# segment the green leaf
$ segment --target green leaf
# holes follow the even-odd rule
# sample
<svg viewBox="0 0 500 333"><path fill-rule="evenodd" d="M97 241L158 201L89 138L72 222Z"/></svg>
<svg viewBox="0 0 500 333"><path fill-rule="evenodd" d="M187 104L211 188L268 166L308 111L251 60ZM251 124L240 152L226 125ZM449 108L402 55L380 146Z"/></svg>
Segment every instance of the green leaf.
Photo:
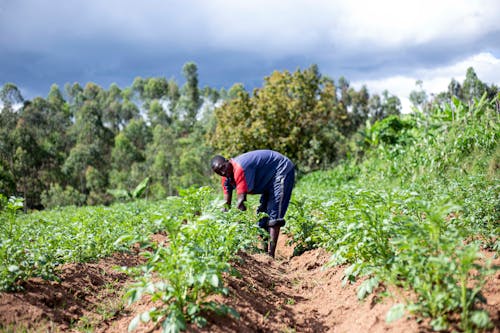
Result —
<svg viewBox="0 0 500 333"><path fill-rule="evenodd" d="M213 274L210 279L210 282L212 286L217 288L218 287L220 282L219 277L215 274Z"/></svg>
<svg viewBox="0 0 500 333"><path fill-rule="evenodd" d="M164 333L176 333L186 329L186 324L185 319L183 315L179 310L174 308L169 314L168 316L162 324L163 332Z"/></svg>
<svg viewBox="0 0 500 333"><path fill-rule="evenodd" d="M363 282L359 288L358 287L358 291L357 295L359 300L363 299L375 289L379 284L379 282L377 278L373 277Z"/></svg>
<svg viewBox="0 0 500 333"><path fill-rule="evenodd" d="M133 318L128 327L128 332L131 332L135 330L140 321L140 315L137 315L137 316Z"/></svg>
<svg viewBox="0 0 500 333"><path fill-rule="evenodd" d="M233 316L234 318L239 319L240 317L240 315L234 308L227 306L226 305L227 309L227 313Z"/></svg>
<svg viewBox="0 0 500 333"><path fill-rule="evenodd" d="M131 194L134 199L140 198L146 189L148 184L149 184L150 178L148 177L146 177L133 191Z"/></svg>
<svg viewBox="0 0 500 333"><path fill-rule="evenodd" d="M193 303L189 303L187 306L187 313L189 316L193 316L195 314L199 311L199 307L198 305Z"/></svg>
<svg viewBox="0 0 500 333"><path fill-rule="evenodd" d="M446 330L448 328L448 324L445 317L443 316L436 318L431 321L430 324L432 326L433 330L438 331Z"/></svg>
<svg viewBox="0 0 500 333"><path fill-rule="evenodd" d="M396 304L388 311L386 318L386 322L389 323L390 323L401 318L404 314L405 312L405 305L400 303Z"/></svg>
<svg viewBox="0 0 500 333"><path fill-rule="evenodd" d="M108 189L107 192L117 199L122 199L129 198L130 196L129 192L125 191L127 190L119 189Z"/></svg>
<svg viewBox="0 0 500 333"><path fill-rule="evenodd" d="M491 321L489 317L489 314L485 311L474 311L471 316L471 320L474 324L475 325L480 328L485 328L490 327L491 323Z"/></svg>
<svg viewBox="0 0 500 333"><path fill-rule="evenodd" d="M14 265L11 265L8 267L8 271L12 273L18 272L20 270L18 266Z"/></svg>
<svg viewBox="0 0 500 333"><path fill-rule="evenodd" d="M197 326L201 328L205 326L206 326L207 322L207 321L204 317L198 316L194 318L194 321Z"/></svg>
<svg viewBox="0 0 500 333"><path fill-rule="evenodd" d="M143 313L140 316L140 320L145 323L149 322L151 320L150 311L147 311Z"/></svg>

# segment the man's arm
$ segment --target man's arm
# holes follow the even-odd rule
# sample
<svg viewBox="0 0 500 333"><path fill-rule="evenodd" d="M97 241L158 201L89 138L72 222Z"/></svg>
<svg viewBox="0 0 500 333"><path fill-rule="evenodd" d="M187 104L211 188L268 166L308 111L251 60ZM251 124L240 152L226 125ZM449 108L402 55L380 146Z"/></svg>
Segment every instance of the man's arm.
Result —
<svg viewBox="0 0 500 333"><path fill-rule="evenodd" d="M225 206L224 206L223 210L226 211L231 207L232 199L232 191L228 191L224 193Z"/></svg>
<svg viewBox="0 0 500 333"><path fill-rule="evenodd" d="M245 211L246 209L246 207L244 203L246 200L246 193L242 193L244 194L238 194L237 204L237 208L240 210Z"/></svg>

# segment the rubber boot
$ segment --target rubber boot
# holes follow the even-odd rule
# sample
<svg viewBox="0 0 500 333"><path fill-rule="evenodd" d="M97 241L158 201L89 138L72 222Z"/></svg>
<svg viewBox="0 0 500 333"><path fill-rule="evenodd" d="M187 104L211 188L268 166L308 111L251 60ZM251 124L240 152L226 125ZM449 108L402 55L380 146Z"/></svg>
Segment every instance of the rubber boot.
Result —
<svg viewBox="0 0 500 333"><path fill-rule="evenodd" d="M273 226L275 227L270 227L270 235L269 250L268 254L272 257L275 258L275 253L278 239L280 230L280 227L278 226Z"/></svg>

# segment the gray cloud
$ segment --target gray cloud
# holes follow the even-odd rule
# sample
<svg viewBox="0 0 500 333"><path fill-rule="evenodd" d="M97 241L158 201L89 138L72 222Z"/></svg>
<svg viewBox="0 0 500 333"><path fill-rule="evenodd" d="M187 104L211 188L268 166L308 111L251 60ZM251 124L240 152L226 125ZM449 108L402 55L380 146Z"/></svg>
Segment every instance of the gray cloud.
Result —
<svg viewBox="0 0 500 333"><path fill-rule="evenodd" d="M461 61L481 52L489 52L498 57L500 53L500 3L493 0L481 0L473 3L450 1L433 2L428 0L401 4L397 1L380 1L376 7L371 2L355 1L257 0L249 2L215 0L211 1L196 0L170 1L158 0L138 1L110 0L1 0L0 5L0 84L13 81L28 98L47 93L52 82L62 86L68 82L94 82L106 88L112 83L128 87L136 76L162 76L182 81L182 65L191 60L198 64L200 84L220 88L240 82L250 89L261 85L264 78L274 70L295 70L317 64L323 74L336 78L342 75L353 81L374 80L397 75L411 76L423 69L431 69Z"/></svg>

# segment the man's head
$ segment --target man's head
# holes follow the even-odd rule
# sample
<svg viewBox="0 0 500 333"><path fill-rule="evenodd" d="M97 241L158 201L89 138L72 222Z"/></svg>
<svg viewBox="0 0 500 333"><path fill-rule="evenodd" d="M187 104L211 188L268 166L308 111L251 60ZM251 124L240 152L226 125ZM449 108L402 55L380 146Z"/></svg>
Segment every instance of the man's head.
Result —
<svg viewBox="0 0 500 333"><path fill-rule="evenodd" d="M217 155L212 158L211 163L211 167L213 171L217 174L221 176L225 176L225 177L229 176L231 171L232 171L232 166L230 162L225 158L223 156Z"/></svg>

